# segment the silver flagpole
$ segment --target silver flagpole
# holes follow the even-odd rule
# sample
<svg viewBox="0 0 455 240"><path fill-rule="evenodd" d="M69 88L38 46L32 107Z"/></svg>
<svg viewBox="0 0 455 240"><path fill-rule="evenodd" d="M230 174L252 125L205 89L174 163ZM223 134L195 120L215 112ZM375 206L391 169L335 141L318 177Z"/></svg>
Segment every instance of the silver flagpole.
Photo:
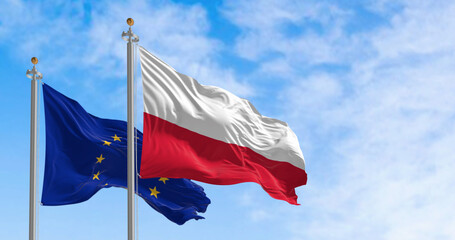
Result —
<svg viewBox="0 0 455 240"><path fill-rule="evenodd" d="M127 113L127 166L128 198L128 240L135 240L135 204L134 206L135 188L135 149L134 114L134 47L134 43L139 41L139 37L133 33L131 28L134 24L134 19L128 18L126 23L130 26L128 32L123 32L122 37L127 43Z"/></svg>
<svg viewBox="0 0 455 240"><path fill-rule="evenodd" d="M32 70L27 70L26 76L31 79L31 109L30 132L30 182L29 205L29 240L36 240L36 186L37 152L37 121L38 123L37 115L38 117L37 108L38 84L38 80L42 79L42 74L38 72L35 66L38 62L38 58L34 57L30 60L34 64Z"/></svg>

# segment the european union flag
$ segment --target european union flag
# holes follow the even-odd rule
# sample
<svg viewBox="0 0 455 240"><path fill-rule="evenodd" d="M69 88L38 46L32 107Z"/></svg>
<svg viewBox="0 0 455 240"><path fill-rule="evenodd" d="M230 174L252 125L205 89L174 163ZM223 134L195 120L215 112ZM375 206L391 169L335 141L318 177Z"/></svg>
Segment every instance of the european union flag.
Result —
<svg viewBox="0 0 455 240"><path fill-rule="evenodd" d="M98 118L86 112L79 103L63 95L44 83L43 90L46 124L46 155L42 204L50 206L79 203L87 200L102 188L118 187L127 188L127 123L123 121ZM206 196L202 187L187 179L169 179L164 176L160 178L148 179L139 179L136 193L144 199L149 205L172 221L180 225L191 219L203 219L196 212L205 212L210 201ZM142 134L137 130L137 166L140 166L142 145Z"/></svg>

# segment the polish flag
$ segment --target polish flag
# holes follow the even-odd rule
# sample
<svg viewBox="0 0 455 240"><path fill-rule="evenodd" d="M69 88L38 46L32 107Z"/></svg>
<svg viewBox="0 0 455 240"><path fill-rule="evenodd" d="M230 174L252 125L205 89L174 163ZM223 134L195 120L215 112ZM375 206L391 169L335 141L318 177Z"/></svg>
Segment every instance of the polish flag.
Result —
<svg viewBox="0 0 455 240"><path fill-rule="evenodd" d="M298 205L295 188L307 183L304 158L296 136L285 122L261 115L250 102L218 87L201 85L194 79L178 72L140 46L140 57L143 83L144 113L143 146L140 176L144 178L166 177L173 178L186 178L217 185L229 185L244 182L257 182L272 197Z"/></svg>

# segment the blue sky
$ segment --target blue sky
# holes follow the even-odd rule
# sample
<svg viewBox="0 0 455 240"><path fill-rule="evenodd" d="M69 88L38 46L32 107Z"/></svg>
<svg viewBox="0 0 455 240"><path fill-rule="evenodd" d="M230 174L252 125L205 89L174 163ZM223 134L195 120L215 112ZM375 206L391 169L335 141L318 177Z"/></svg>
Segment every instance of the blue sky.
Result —
<svg viewBox="0 0 455 240"><path fill-rule="evenodd" d="M30 58L35 55L40 61L37 67L44 75L44 81L64 94L79 101L89 113L103 118L126 119L126 45L119 35L128 29L124 19L131 17L135 19L134 32L140 36L140 44L183 73L192 76L204 84L220 86L250 100L262 114L286 121L297 134L305 157L309 177L308 185L297 189L301 206L295 206L270 198L257 184L247 183L230 186L215 186L201 183L212 202L202 221L191 221L180 227L170 222L138 199L138 239L391 239L455 239L455 193L453 189L455 182L455 77L455 1L398 0L332 1L259 0L243 1L218 0L210 1L38 1L0 0L0 70L2 78L0 92L1 132L0 144L2 152L0 174L0 239L26 239L28 232L29 134L30 82L25 76L26 70L31 68ZM126 239L126 190L113 188L99 192L87 202L69 206L39 208L39 235L41 239ZM40 176L43 175L45 135L40 134ZM137 116L141 118L142 104L138 100ZM44 115L42 111L40 133L44 133Z"/></svg>

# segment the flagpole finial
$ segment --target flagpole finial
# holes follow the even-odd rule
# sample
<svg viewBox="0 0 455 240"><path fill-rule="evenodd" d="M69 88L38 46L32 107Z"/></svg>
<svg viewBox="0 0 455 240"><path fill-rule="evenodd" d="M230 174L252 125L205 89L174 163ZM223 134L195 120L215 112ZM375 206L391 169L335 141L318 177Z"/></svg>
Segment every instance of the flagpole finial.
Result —
<svg viewBox="0 0 455 240"><path fill-rule="evenodd" d="M127 23L129 26L133 26L134 24L134 20L132 18L128 18L127 21Z"/></svg>
<svg viewBox="0 0 455 240"><path fill-rule="evenodd" d="M139 41L139 37L135 34L133 32L131 26L135 25L134 24L134 20L132 18L128 18L126 22L130 26L128 31L122 33L122 39L123 39L128 42L138 43L137 42Z"/></svg>
<svg viewBox="0 0 455 240"><path fill-rule="evenodd" d="M33 66L32 70L27 70L26 75L28 78L33 79L39 80L43 78L43 75L37 70L35 65L38 63L38 58L34 57L32 57L31 60L32 64L33 62Z"/></svg>

